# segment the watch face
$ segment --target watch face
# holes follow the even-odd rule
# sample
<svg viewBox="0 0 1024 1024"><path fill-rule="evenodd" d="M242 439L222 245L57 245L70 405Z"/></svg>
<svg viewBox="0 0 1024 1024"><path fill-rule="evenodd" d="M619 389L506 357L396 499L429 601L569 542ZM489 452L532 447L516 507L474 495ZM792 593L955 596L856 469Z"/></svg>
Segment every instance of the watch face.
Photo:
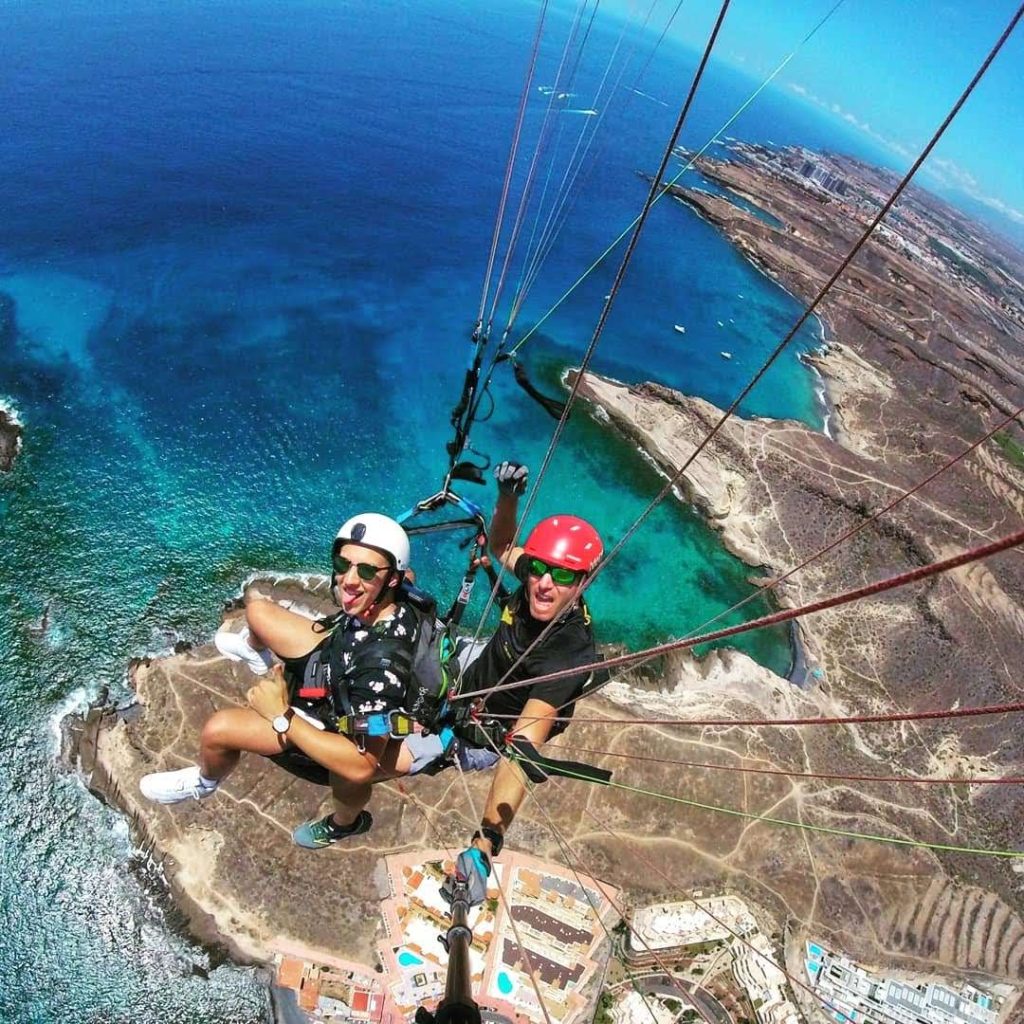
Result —
<svg viewBox="0 0 1024 1024"><path fill-rule="evenodd" d="M283 714L274 718L271 723L273 728L277 733L282 734L288 731L290 724L290 718Z"/></svg>

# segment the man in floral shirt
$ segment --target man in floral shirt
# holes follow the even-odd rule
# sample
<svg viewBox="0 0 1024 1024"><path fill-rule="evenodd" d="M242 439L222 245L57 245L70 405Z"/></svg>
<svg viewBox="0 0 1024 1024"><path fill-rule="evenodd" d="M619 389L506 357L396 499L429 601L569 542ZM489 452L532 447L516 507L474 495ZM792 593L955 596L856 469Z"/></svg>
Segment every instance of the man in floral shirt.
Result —
<svg viewBox="0 0 1024 1024"><path fill-rule="evenodd" d="M221 708L208 719L202 731L198 765L146 775L139 783L144 797L165 804L210 797L246 751L266 756L304 778L325 785L336 779L349 790L366 786L367 795L388 742L387 725L390 713L402 708L417 639L418 621L416 611L397 597L409 561L409 539L397 522L374 512L350 518L339 531L332 550L333 594L342 611L329 619L315 622L263 598L247 601L245 629L238 633L219 631L214 642L225 658L242 661L256 674L266 677L247 692L248 707ZM353 821L339 823L333 815L301 825L293 834L297 844L315 849L368 830L373 820L365 809ZM271 651L284 663L271 668Z"/></svg>

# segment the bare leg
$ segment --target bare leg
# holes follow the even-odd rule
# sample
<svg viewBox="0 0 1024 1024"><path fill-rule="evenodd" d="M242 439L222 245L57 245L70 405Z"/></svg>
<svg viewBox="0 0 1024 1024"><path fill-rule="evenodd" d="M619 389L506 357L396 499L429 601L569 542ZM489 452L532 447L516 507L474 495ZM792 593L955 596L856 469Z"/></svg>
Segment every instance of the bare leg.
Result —
<svg viewBox="0 0 1024 1024"><path fill-rule="evenodd" d="M380 755L376 772L370 782L353 782L332 772L330 778L334 807L332 818L333 823L340 827L352 824L369 802L374 784L408 774L410 759L407 752L405 756L406 765L401 764L404 746L401 740L390 740Z"/></svg>
<svg viewBox="0 0 1024 1024"><path fill-rule="evenodd" d="M354 783L331 772L330 779L334 808L331 820L335 826L344 827L352 824L368 803L372 792L372 783Z"/></svg>
<svg viewBox="0 0 1024 1024"><path fill-rule="evenodd" d="M260 646L269 648L281 658L297 658L309 654L324 638L324 633L314 631L312 621L305 616L283 608L271 600L259 599L248 602L245 609L246 619L252 639Z"/></svg>
<svg viewBox="0 0 1024 1024"><path fill-rule="evenodd" d="M208 780L221 780L235 768L243 751L267 756L281 753L287 744L284 738L276 733L267 721L250 708L230 708L217 711L207 720L202 731L199 762L201 774Z"/></svg>

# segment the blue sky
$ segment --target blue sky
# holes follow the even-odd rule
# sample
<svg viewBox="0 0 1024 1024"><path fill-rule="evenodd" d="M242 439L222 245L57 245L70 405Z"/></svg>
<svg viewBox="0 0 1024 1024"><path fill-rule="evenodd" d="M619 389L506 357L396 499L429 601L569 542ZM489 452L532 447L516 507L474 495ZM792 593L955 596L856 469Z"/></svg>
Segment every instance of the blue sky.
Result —
<svg viewBox="0 0 1024 1024"><path fill-rule="evenodd" d="M781 90L842 120L882 144L904 168L915 157L955 101L1016 11L1017 0L846 0L824 28L804 47L776 81ZM1024 28L1022 20L922 171L922 185L960 190L1010 220L1019 229L1024 223ZM833 6L835 0L733 0L716 51L719 58L759 79L764 78ZM719 0L686 0L670 33L689 45L702 48L719 9ZM663 26L678 0L660 0L651 24ZM625 13L638 5L636 0L606 0L612 8Z"/></svg>

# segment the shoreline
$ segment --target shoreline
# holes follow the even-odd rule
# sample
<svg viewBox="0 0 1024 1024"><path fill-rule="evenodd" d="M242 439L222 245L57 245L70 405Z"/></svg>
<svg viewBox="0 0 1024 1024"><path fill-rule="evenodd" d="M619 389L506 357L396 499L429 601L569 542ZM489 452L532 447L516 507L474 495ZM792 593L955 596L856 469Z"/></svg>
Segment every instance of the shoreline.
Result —
<svg viewBox="0 0 1024 1024"><path fill-rule="evenodd" d="M23 449L24 423L17 407L12 400L0 397L0 472L8 472L13 469Z"/></svg>
<svg viewBox="0 0 1024 1024"><path fill-rule="evenodd" d="M815 322L819 338L818 345L809 352L799 352L797 358L800 363L811 367L813 376L822 382L819 388L815 380L815 395L821 415L821 424L812 428L820 430L834 440L833 434L829 430L829 421L835 417L835 406L831 401L825 375L812 364L805 362L809 357L826 353L830 345L838 343L833 326L828 322L826 313L819 310L810 314L809 319ZM761 276L778 288L793 300L803 313L806 309L807 302L749 248L734 241L725 234L725 239L737 254ZM721 224L698 204L692 203L685 196L673 195L676 201L703 220L717 232L722 235ZM746 211L726 198L714 194L701 192L711 199L725 202L739 214L749 216ZM753 197L740 196L755 205L761 206ZM734 190L731 186L722 186Z"/></svg>
<svg viewBox="0 0 1024 1024"><path fill-rule="evenodd" d="M629 442L634 452L667 484L673 476L658 459L646 448L641 440L621 429L605 408L588 400L588 410L595 420L619 434L625 441ZM748 552L733 549L713 523L709 522L698 503L688 496L678 481L671 488L670 493L675 500L698 516L709 530L717 535L719 544L725 552L750 568L763 571L771 568L750 558ZM799 635L799 624L795 623L787 633L787 642L789 661L786 672L781 677L793 682L801 664L806 661L803 642ZM580 371L575 367L566 367L561 376L561 382L567 389L571 388L572 378ZM740 653L738 649L726 644L723 648ZM771 599L778 604L773 595ZM768 668L756 662L762 668Z"/></svg>

